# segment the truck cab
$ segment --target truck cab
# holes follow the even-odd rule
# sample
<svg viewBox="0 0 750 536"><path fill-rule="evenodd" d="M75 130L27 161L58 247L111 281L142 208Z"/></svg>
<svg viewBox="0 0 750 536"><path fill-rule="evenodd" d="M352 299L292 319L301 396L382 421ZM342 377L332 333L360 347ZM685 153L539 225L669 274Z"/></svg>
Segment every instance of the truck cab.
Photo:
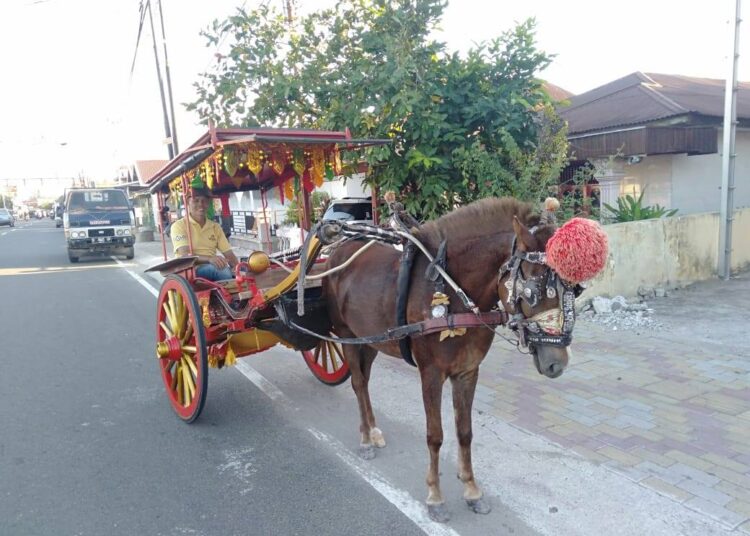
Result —
<svg viewBox="0 0 750 536"><path fill-rule="evenodd" d="M122 255L129 259L134 258L134 244L135 240L133 229L135 220L131 206L123 190L99 188L90 189L81 188L66 191L62 219L69 259L74 264L84 255Z"/></svg>

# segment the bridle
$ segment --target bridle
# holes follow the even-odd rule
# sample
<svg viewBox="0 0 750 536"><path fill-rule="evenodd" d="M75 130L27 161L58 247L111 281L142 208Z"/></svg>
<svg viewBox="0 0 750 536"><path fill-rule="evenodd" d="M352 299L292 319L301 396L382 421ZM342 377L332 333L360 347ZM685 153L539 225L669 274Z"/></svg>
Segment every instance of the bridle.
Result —
<svg viewBox="0 0 750 536"><path fill-rule="evenodd" d="M571 342L575 319L575 298L585 290L582 285L569 283L561 278L547 263L546 253L519 251L514 236L510 258L500 267L497 285L503 284L508 292L506 303L498 305L509 310L510 318L507 326L517 334L521 346L548 345L566 348ZM559 307L537 314L530 318L526 318L521 309L520 304L523 300L532 309L542 301L542 291L543 287L548 299L559 297ZM546 267L542 274L525 277L522 266L524 261L529 263L542 265ZM532 234L536 231L535 227L530 230Z"/></svg>

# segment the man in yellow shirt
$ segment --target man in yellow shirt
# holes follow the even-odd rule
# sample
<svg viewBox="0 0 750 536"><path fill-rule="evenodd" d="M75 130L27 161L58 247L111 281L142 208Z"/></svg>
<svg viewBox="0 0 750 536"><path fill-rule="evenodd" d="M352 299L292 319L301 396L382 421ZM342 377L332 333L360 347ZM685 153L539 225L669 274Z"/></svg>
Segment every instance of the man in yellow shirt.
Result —
<svg viewBox="0 0 750 536"><path fill-rule="evenodd" d="M170 230L174 251L177 257L189 255L190 251L186 225L189 220L193 249L193 255L197 255L204 264L200 264L196 269L196 276L215 281L234 278L233 269L239 262L219 224L207 218L207 211L212 201L210 191L203 188L192 188L188 198L188 210L186 216L174 222Z"/></svg>

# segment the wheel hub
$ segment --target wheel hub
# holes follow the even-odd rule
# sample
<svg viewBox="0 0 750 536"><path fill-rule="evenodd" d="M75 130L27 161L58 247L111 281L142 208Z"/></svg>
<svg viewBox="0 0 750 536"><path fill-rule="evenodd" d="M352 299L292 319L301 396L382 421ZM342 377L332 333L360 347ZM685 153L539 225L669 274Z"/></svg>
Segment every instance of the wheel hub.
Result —
<svg viewBox="0 0 750 536"><path fill-rule="evenodd" d="M163 359L167 359L177 361L181 359L183 354L181 342L177 337L172 336L163 341L157 342L157 346L156 350L158 358Z"/></svg>

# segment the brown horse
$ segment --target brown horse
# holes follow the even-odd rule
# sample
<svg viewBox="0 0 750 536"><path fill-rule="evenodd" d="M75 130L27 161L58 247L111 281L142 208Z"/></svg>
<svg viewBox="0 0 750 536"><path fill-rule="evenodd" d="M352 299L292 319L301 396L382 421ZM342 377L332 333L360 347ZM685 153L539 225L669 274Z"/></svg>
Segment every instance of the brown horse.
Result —
<svg viewBox="0 0 750 536"><path fill-rule="evenodd" d="M489 311L500 301L507 310L527 318L559 308L560 301L545 289L542 274L547 274L548 266L522 260L519 268L526 280L537 279L542 282L538 301L508 300L508 289L504 283L509 274L498 276L500 268L510 259L515 236L516 252L542 252L556 228L551 225L539 225L539 217L533 214L531 205L506 198L481 200L423 225L414 235L434 254L442 240L447 240L447 272L482 311ZM411 339L412 351L421 379L430 461L426 481L428 488L427 504L430 515L435 521L448 521L439 482L439 453L443 440L441 416L441 392L446 379L451 379L454 411L459 446L458 461L458 476L465 486L463 496L474 513L488 513L490 508L474 478L471 460L472 423L471 412L480 364L490 348L494 335L487 327L468 328L464 335L446 338L441 342L437 333ZM348 267L324 279L324 290L334 331L339 337L362 337L381 333L395 324L397 276L401 252L393 246L376 244L358 256ZM402 358L398 341L369 345L344 345L344 356L352 374L352 385L357 397L361 417L360 455L368 460L375 456L374 447L385 447L385 441L373 414L368 389L371 366L378 351ZM406 321L412 323L430 318L434 284L423 277L429 261L419 253L411 272ZM538 372L550 377L559 377L568 362L567 346L529 345ZM338 266L364 245L365 241L349 241L339 246L329 257L329 267ZM467 311L453 291L448 289L451 313Z"/></svg>

